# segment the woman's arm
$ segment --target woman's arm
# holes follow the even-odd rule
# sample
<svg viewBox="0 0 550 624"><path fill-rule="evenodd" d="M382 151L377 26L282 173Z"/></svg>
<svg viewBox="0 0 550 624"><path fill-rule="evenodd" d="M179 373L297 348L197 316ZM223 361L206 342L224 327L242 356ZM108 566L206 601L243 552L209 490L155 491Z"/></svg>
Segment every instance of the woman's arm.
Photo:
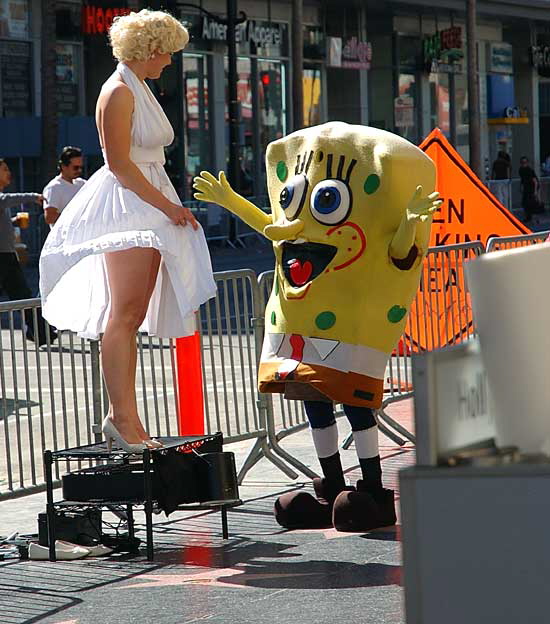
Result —
<svg viewBox="0 0 550 624"><path fill-rule="evenodd" d="M199 226L189 209L171 201L148 181L139 168L130 160L131 130L131 122L134 103L133 95L128 87L122 83L114 83L105 89L98 101L98 124L108 167L124 187L136 193L141 199L162 211L176 224L184 224L189 220L195 229Z"/></svg>

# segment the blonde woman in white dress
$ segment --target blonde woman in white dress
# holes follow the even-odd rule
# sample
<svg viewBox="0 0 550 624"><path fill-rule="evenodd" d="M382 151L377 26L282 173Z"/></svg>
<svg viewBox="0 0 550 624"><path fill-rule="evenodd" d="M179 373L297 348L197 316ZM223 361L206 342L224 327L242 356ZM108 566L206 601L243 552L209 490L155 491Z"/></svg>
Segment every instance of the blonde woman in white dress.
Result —
<svg viewBox="0 0 550 624"><path fill-rule="evenodd" d="M102 367L110 402L109 412L102 425L109 447L113 441L129 452L137 452L160 443L151 439L139 419L135 388L137 353L135 333L139 330L165 338L191 335L195 330L194 311L216 293L208 250L203 231L188 208L183 207L164 169L164 147L172 143L174 134L168 119L144 80L158 78L171 61L171 55L183 49L188 41L188 33L181 23L165 12L142 10L115 19L110 30L110 39L114 55L119 61L116 70L103 85L97 102L96 123L106 164L91 177L61 214L44 245L40 260L40 283L44 317L56 328L76 331L82 336L96 339L103 333L101 348Z"/></svg>

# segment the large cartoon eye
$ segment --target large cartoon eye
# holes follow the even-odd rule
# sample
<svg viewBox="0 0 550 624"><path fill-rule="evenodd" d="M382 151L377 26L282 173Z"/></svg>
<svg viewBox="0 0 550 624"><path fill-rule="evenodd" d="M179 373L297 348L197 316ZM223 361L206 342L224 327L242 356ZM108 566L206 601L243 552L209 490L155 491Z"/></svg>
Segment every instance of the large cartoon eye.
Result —
<svg viewBox="0 0 550 624"><path fill-rule="evenodd" d="M315 186L311 194L310 205L312 215L318 221L324 224L331 225L335 225L345 221L351 210L351 191L347 184L341 180L329 179L320 182Z"/></svg>
<svg viewBox="0 0 550 624"><path fill-rule="evenodd" d="M284 210L286 218L291 220L297 217L303 206L307 192L308 184L307 178L303 174L293 177L282 190L279 199L281 207Z"/></svg>

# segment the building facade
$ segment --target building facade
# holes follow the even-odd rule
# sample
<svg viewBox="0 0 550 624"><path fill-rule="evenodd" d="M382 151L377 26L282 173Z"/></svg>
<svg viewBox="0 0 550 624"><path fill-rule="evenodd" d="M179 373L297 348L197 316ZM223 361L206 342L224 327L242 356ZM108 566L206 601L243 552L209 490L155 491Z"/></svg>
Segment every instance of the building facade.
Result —
<svg viewBox="0 0 550 624"><path fill-rule="evenodd" d="M383 128L418 143L437 125L467 161L469 157L465 8L463 0L303 0L303 60L304 124L313 125L335 119ZM527 155L538 168L550 151L550 0L532 0L527 7L519 1L499 0L478 3L478 31L477 50L480 93L482 155L488 167L500 148L511 154L515 174L520 156ZM191 197L191 180L201 169L226 169L228 156L227 55L224 0L203 0L199 3L169 2L169 9L188 25L192 41L153 87L176 129L176 140L167 153L167 167L183 200ZM292 3L281 0L240 0L237 7L247 17L237 28L239 139L243 192L258 196L266 191L263 156L267 143L292 131ZM116 66L105 36L110 22L118 14L161 3L136 0L60 0L56 1L57 103L59 118L59 145L72 144L83 147L89 173L102 163L94 120L94 106L101 84ZM0 154L5 156L16 174L16 188L34 189L40 178L41 0L0 0Z"/></svg>

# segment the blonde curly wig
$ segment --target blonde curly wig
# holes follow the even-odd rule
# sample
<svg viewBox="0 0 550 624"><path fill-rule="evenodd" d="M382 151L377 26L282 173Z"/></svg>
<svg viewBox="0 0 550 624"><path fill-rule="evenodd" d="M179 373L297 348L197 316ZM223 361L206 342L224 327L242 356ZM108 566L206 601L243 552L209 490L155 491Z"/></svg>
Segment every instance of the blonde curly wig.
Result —
<svg viewBox="0 0 550 624"><path fill-rule="evenodd" d="M115 18L109 31L109 37L114 57L121 62L134 60L147 61L154 53L174 53L184 48L189 40L189 35L187 30L181 23L168 13L145 9Z"/></svg>

